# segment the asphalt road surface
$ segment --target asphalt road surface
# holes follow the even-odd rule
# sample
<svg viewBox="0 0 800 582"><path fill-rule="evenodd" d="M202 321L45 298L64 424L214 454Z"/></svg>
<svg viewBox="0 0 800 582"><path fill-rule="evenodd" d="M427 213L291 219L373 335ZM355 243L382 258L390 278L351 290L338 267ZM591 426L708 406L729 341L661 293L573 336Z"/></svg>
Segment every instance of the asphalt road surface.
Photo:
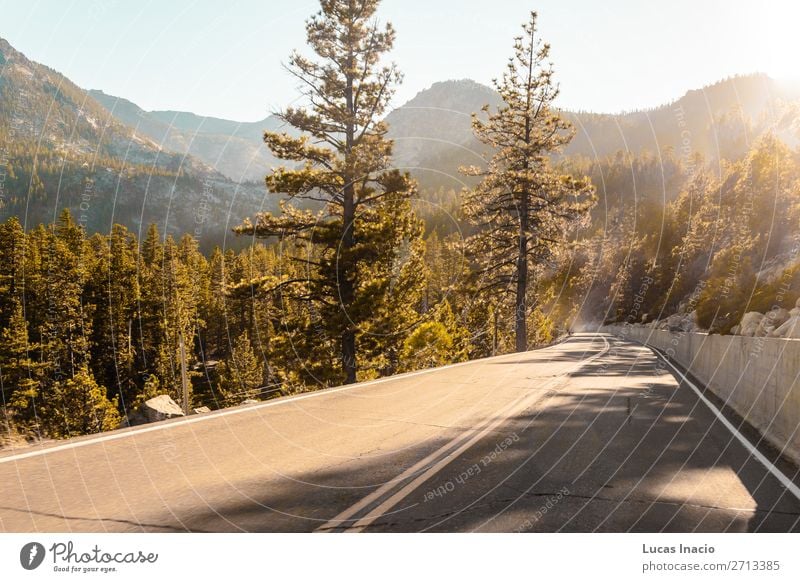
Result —
<svg viewBox="0 0 800 582"><path fill-rule="evenodd" d="M649 349L602 334L580 334L550 348L483 360L85 438L0 454L0 531L280 531L418 532L423 531L649 531L799 531L800 501L786 485L736 437L701 399ZM796 469L760 446L760 450L797 484Z"/></svg>

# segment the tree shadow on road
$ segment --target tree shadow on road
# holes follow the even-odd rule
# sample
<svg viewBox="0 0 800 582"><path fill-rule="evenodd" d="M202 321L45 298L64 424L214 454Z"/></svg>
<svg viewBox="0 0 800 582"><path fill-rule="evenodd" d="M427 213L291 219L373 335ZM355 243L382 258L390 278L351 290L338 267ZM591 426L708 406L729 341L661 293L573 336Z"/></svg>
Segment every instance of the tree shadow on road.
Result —
<svg viewBox="0 0 800 582"><path fill-rule="evenodd" d="M316 470L299 470L301 458L274 468L255 448L247 450L248 465L234 475L208 463L202 447L215 447L211 441L170 461L186 485L172 486L152 508L136 507L137 517L131 522L123 511L126 500L119 500L120 513L100 509L90 522L79 517L65 528L113 530L135 527L147 530L271 532L313 531L380 488L387 492L341 525L346 529L443 458L448 460L369 524L368 531L681 532L800 531L800 504L757 462L688 387L681 387L648 350L612 350L601 358L585 362L546 391L534 390L545 385L532 364L528 385L513 386L523 396L529 387L531 399L501 424L458 453L453 449L454 428L429 433L435 436L401 450L374 449L354 458L332 458ZM405 470L438 451L432 463L398 481ZM209 476L194 490L191 471ZM797 467L782 465L791 478L797 479ZM0 517L24 509L0 508ZM534 358L529 364L561 360ZM765 448L763 453L773 459L780 455ZM473 436L466 428L454 432Z"/></svg>
<svg viewBox="0 0 800 582"><path fill-rule="evenodd" d="M651 353L618 354L587 363L570 374L570 380L480 440L415 489L385 515L371 523L369 531L427 531L718 532L757 531L784 532L800 530L800 504L747 451L694 394L661 368ZM397 453L357 459L276 484L260 489L256 482L231 495L230 502L182 518L190 527L209 530L228 529L219 516L246 531L312 531L419 460L449 442L445 438ZM469 475L469 467L479 467L479 472Z"/></svg>

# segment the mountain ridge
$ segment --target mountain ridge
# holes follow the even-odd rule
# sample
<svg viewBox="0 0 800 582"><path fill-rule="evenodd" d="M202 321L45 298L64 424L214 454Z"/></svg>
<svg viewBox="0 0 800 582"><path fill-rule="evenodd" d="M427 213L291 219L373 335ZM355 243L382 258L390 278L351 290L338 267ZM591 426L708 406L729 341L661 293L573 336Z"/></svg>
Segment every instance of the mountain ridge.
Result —
<svg viewBox="0 0 800 582"><path fill-rule="evenodd" d="M281 124L274 115L256 122L242 123L219 118L205 117L190 112L170 111L146 111L134 103L124 98L110 95L98 90L90 90L88 94L119 120L141 131L162 147L178 153L189 154L202 160L233 181L260 181L264 173L263 168L276 165L277 161L262 141L263 130L278 130Z"/></svg>
<svg viewBox="0 0 800 582"><path fill-rule="evenodd" d="M237 221L256 212L262 205L263 189L236 184L200 159L164 148L143 132L138 132L112 115L87 92L53 69L31 60L0 38L0 162L5 168L0 214L3 220L12 215L20 217L24 224L49 223L66 207L89 232L108 232L115 221L140 232L150 223L158 224L162 231L176 234L195 232L203 245L222 238Z"/></svg>
<svg viewBox="0 0 800 582"><path fill-rule="evenodd" d="M685 149L686 129L692 136L691 150L710 160L736 157L744 152L746 142L776 122L785 109L776 109L776 101L797 101L800 91L787 92L765 74L758 73L726 78L698 89L692 89L670 102L655 107L619 113L601 113L581 111L562 111L576 129L574 140L564 149L564 156L604 157L620 151L641 152ZM502 100L494 89L470 79L440 81L418 92L412 99L388 113L389 136L395 141L394 161L399 168L408 170L417 177L423 187L461 187L467 184L457 170L460 165L483 162L488 151L472 136L471 115L486 105L497 107ZM144 119L159 126L148 130L149 138L178 151L188 151L234 180L260 180L269 169L280 163L265 148L261 139L264 130L279 131L284 129L275 115L253 122L238 122L177 111L138 111L137 119L114 108L116 102L131 102L97 92L91 92L99 101L129 123ZM220 149L224 146L230 149L221 157ZM242 156L248 157L242 168ZM784 136L790 142L796 137Z"/></svg>
<svg viewBox="0 0 800 582"><path fill-rule="evenodd" d="M64 206L79 210L89 183L93 191L93 213L87 225L95 231L107 230L114 217L126 212L128 226L141 228L144 222L158 222L167 232L194 232L198 205L211 204L214 210L204 221L213 223L214 237L224 237L240 219L277 206L276 197L265 195L262 177L280 163L262 141L263 131L289 131L274 114L253 122L240 122L171 110L146 111L131 101L96 90L85 91L55 70L29 60L0 37L0 129L8 151L28 148L14 159L17 191L0 205L3 214L33 211L30 220L48 221ZM690 90L672 102L654 108L617 114L562 111L575 127L575 136L560 155L564 158L599 160L622 152L663 154L667 152L686 160L699 153L707 162L740 157L762 132L771 131L794 147L800 135L800 91L786 89L762 73L724 79L702 88ZM494 89L470 79L438 81L386 115L390 136L394 141L394 164L415 176L422 191L457 190L473 184L458 171L462 165L483 165L490 151L474 137L471 127L472 114L485 106L496 107L502 102Z"/></svg>

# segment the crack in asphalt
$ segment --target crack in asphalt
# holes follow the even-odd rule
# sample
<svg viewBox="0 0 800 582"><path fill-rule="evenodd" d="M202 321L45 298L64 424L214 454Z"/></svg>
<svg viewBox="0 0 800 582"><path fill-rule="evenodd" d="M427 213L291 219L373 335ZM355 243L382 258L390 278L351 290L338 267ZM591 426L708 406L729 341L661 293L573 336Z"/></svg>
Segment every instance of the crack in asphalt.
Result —
<svg viewBox="0 0 800 582"><path fill-rule="evenodd" d="M205 530L194 529L190 530L183 528L167 525L148 523L116 518L99 517L97 518L77 516L69 516L57 513L33 510L29 509L23 510L17 508L0 506L0 510L4 510L27 514L34 514L46 517L53 517L71 521L108 522L132 525L140 529L149 528L157 528L180 532L186 532L190 531L204 533L211 533Z"/></svg>

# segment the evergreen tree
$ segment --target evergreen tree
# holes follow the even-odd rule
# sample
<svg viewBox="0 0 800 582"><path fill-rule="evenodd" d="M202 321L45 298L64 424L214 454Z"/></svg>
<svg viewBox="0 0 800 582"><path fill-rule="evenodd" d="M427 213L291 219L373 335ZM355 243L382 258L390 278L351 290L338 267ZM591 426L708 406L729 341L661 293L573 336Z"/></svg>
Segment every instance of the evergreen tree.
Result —
<svg viewBox="0 0 800 582"><path fill-rule="evenodd" d="M71 377L83 366L88 364L91 332L92 305L83 301L84 288L93 259L87 251L83 229L74 222L69 211L64 209L51 232L46 233L43 242L41 272L44 296L44 314L42 347L54 378Z"/></svg>
<svg viewBox="0 0 800 582"><path fill-rule="evenodd" d="M12 422L16 429L24 433L31 433L35 430L37 417L36 404L39 393L42 366L36 362L33 356L37 346L29 343L27 324L19 301L15 301L13 310L8 323L0 332L0 389L2 393L2 401L6 406L12 417Z"/></svg>
<svg viewBox="0 0 800 582"><path fill-rule="evenodd" d="M549 156L571 140L570 126L554 109L552 103L558 93L549 59L550 46L539 39L536 24L536 13L531 13L529 22L523 26L524 36L515 39L514 53L501 80L494 83L503 101L496 112L488 113L488 121L475 116L473 125L476 136L496 151L486 169L471 167L462 169L465 174L482 177L481 184L465 198L465 213L479 232L469 241L471 254L478 260L482 291L513 296L516 351L525 351L529 344L527 321L532 306L529 297L533 289L531 277L535 268L551 257L570 226L585 215L594 203L593 188L588 180L557 174L550 166Z"/></svg>
<svg viewBox="0 0 800 582"><path fill-rule="evenodd" d="M121 418L117 410L117 402L108 399L106 389L97 383L88 368L82 366L73 377L55 383L50 397L45 405L49 426L50 434L65 437L96 433L117 428L120 424Z"/></svg>
<svg viewBox="0 0 800 582"><path fill-rule="evenodd" d="M219 247L215 247L209 260L208 275L208 293L205 301L201 306L203 319L207 322L204 334L204 354L206 358L223 357L226 353L227 344L226 294L230 285L224 255Z"/></svg>
<svg viewBox="0 0 800 582"><path fill-rule="evenodd" d="M457 322L449 303L445 299L433 311L431 320L418 325L404 341L401 356L401 370L408 371L433 367L468 360L469 332Z"/></svg>
<svg viewBox="0 0 800 582"><path fill-rule="evenodd" d="M402 355L403 370L414 370L423 369L445 365L449 362L454 341L452 336L441 322L435 321L431 321L420 324L408 337L404 343Z"/></svg>
<svg viewBox="0 0 800 582"><path fill-rule="evenodd" d="M94 236L90 242L96 257L94 269L88 282L88 300L95 305L94 315L92 345L104 347L93 351L91 370L102 385L108 386L112 397L118 397L123 412L129 409L139 389L135 365L134 324L139 296L137 243L134 235L121 225L114 225L108 237Z"/></svg>
<svg viewBox="0 0 800 582"><path fill-rule="evenodd" d="M337 345L342 375L327 369L322 383L356 382L359 365L358 343L370 326L373 314L380 312L395 290L387 273L416 234L417 227L406 205L415 188L409 177L389 168L393 142L386 137L387 127L381 120L401 75L394 65L382 63L383 55L391 49L396 35L391 25L380 26L374 18L379 0L321 0L321 11L307 21L307 42L318 58L314 61L295 51L290 60L289 69L302 83L306 106L285 110L279 117L302 134L298 137L267 131L264 140L276 156L291 163L293 168L277 168L265 179L270 192L291 197L279 216L260 214L254 223L247 222L237 231L263 237L279 237L303 249L303 253L289 249L289 259L305 266L301 276L280 280L282 296L289 300L307 302L305 323L326 333ZM297 202L322 204L323 209L317 213L298 209ZM409 212L409 219L396 222L397 212ZM315 330L296 330L302 335L318 335Z"/></svg>
<svg viewBox="0 0 800 582"><path fill-rule="evenodd" d="M0 226L0 327L4 326L15 311L17 302L21 299L24 288L23 263L25 255L25 248L26 240L24 231L17 217L12 217Z"/></svg>
<svg viewBox="0 0 800 582"><path fill-rule="evenodd" d="M137 303L135 320L133 326L136 370L142 382L155 373L157 356L161 352L164 339L162 331L162 323L164 315L164 295L162 278L164 258L164 251L157 225L151 223L141 244L137 271L139 286L141 293Z"/></svg>
<svg viewBox="0 0 800 582"><path fill-rule="evenodd" d="M230 357L224 362L220 363L218 371L220 379L220 391L223 398L228 404L235 404L247 399L255 399L260 395L258 389L263 385L264 377L264 367L262 362L256 355L252 347L248 334L244 332L235 341Z"/></svg>
<svg viewBox="0 0 800 582"><path fill-rule="evenodd" d="M195 362L194 340L199 324L197 313L197 286L191 270L191 263L194 259L196 241L184 239L177 245L171 236L167 236L163 248L163 262L160 281L161 301L160 342L155 360L155 370L162 386L172 398L178 402L182 402L182 357L187 370L191 368ZM189 403L192 397L190 382L189 389ZM190 377L198 374L190 372Z"/></svg>

